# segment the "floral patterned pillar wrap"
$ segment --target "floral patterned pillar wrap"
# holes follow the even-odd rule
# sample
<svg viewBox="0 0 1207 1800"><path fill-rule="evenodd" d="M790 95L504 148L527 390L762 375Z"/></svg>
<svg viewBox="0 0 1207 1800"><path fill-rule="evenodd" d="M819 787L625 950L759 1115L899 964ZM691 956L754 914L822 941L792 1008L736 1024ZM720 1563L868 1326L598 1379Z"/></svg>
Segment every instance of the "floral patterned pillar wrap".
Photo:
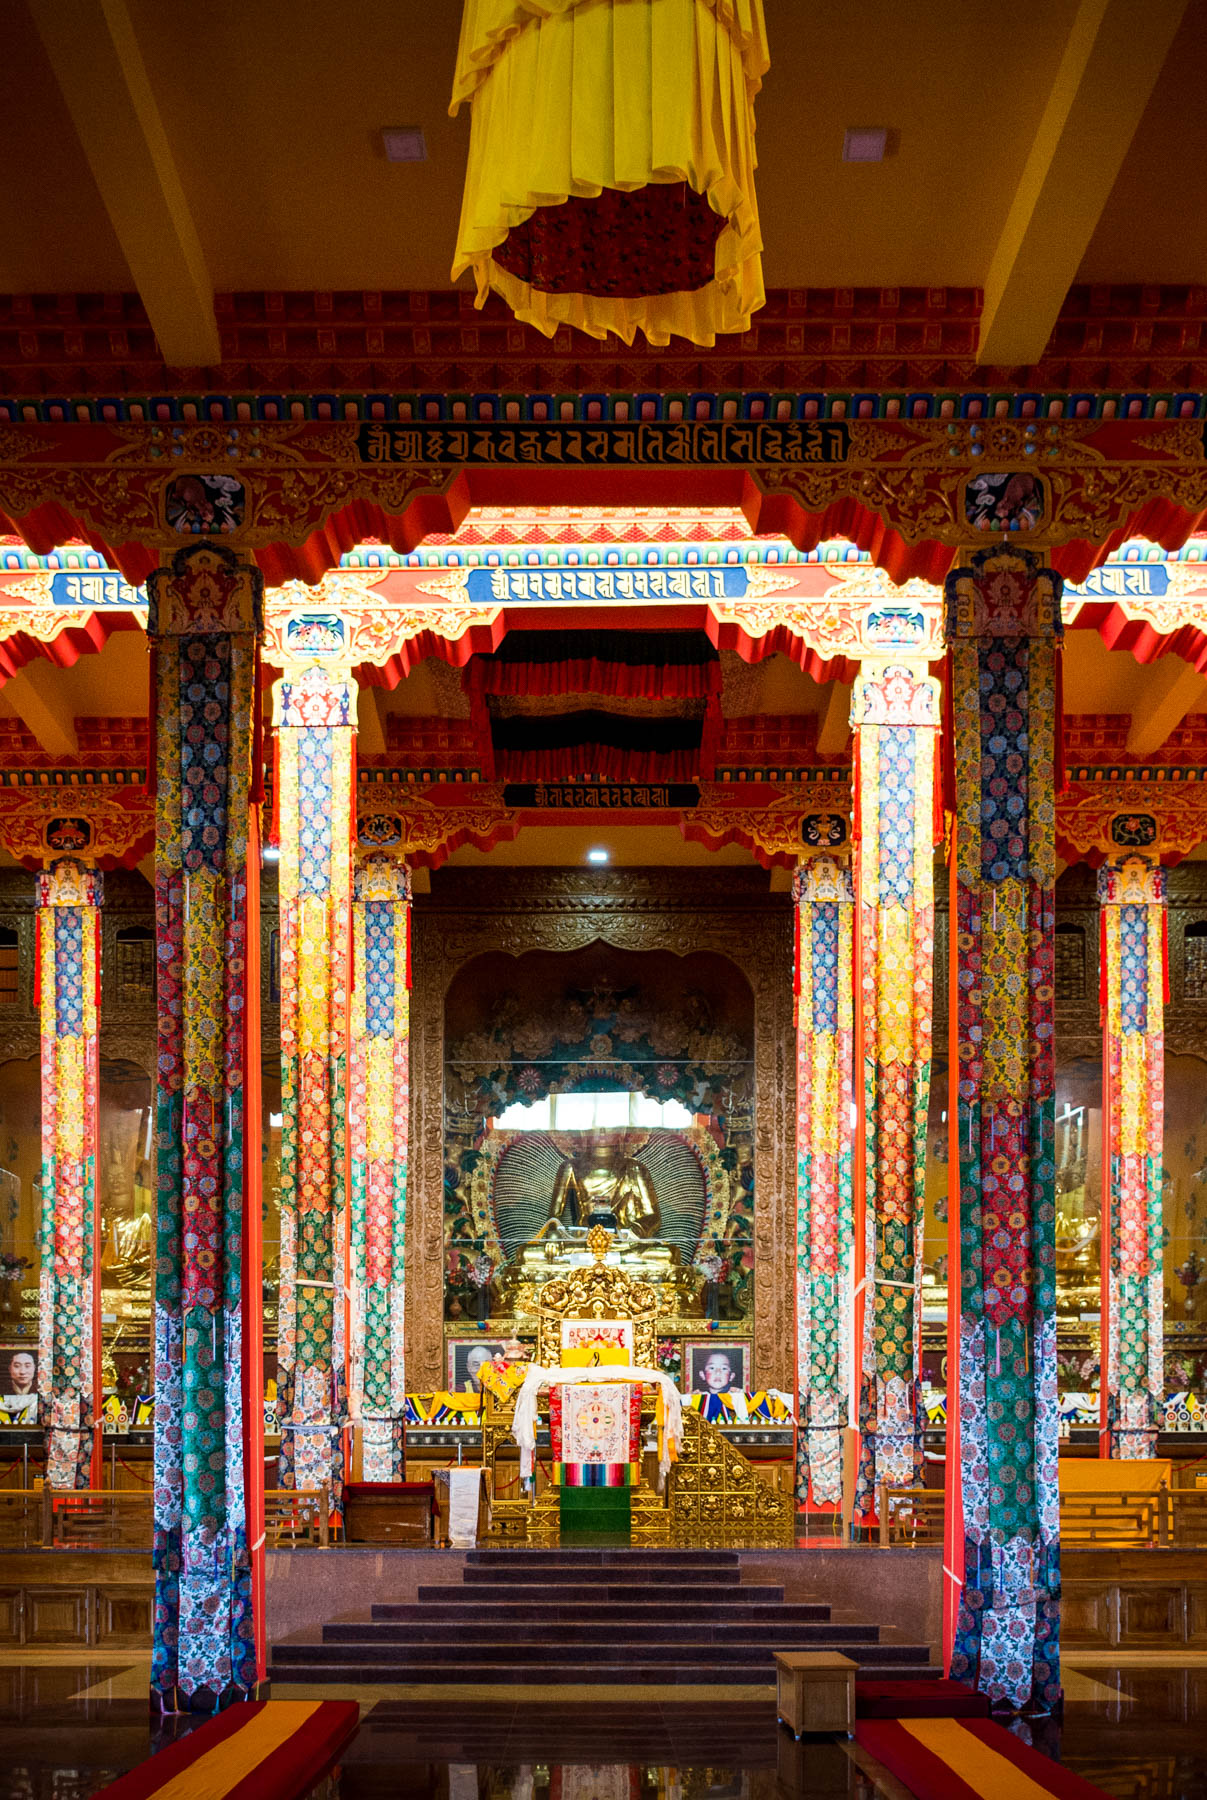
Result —
<svg viewBox="0 0 1207 1800"><path fill-rule="evenodd" d="M798 1420L796 1491L800 1503L837 1507L842 1501L842 1436L851 1412L853 1223L853 889L848 861L820 853L800 864L793 889L796 917L797 1156L797 1366Z"/></svg>
<svg viewBox="0 0 1207 1800"><path fill-rule="evenodd" d="M1166 873L1154 860L1135 854L1110 860L1098 873L1101 924L1108 1231L1104 1232L1103 1357L1103 1421L1112 1458L1154 1457L1163 1392L1163 1224L1165 928Z"/></svg>
<svg viewBox="0 0 1207 1800"><path fill-rule="evenodd" d="M940 712L940 684L926 673L926 660L901 657L865 662L852 694L852 721L856 731L856 858L860 948L858 1023L863 1085L863 1181L861 1222L855 1227L863 1233L862 1327L859 1419L861 1447L855 1504L855 1518L866 1522L876 1513L879 1484L912 1485L922 1479L920 1323L926 1128L930 1089L934 926L935 755Z"/></svg>
<svg viewBox="0 0 1207 1800"><path fill-rule="evenodd" d="M46 1431L46 1483L53 1488L88 1488L100 1447L95 1421L100 1413L97 1209L99 942L102 875L67 857L37 875L37 980L41 1043L41 1256L38 1379L40 1417Z"/></svg>
<svg viewBox="0 0 1207 1800"><path fill-rule="evenodd" d="M247 1195L258 1192L258 1147L245 1157L246 1037L248 936L259 931L255 901L249 905L249 852L257 854L250 796L263 577L225 548L201 542L185 548L148 579L157 749L156 892L158 1045L156 1270L154 1311L155 1417L154 1567L157 1586L151 1693L165 1709L207 1710L254 1692L259 1669L252 1569L264 1528L248 1505L244 1463L259 1457L260 1371L252 1373L253 1407L245 1409L245 1309L248 1290L259 1308L259 1269L244 1269Z"/></svg>
<svg viewBox="0 0 1207 1800"><path fill-rule="evenodd" d="M279 884L282 1090L278 1368L281 1438L280 1485L308 1489L328 1484L333 1517L342 1517L348 1408L347 1369L348 1221L347 1100L353 804L356 689L345 671L313 664L286 673L276 689L280 838Z"/></svg>
<svg viewBox="0 0 1207 1800"><path fill-rule="evenodd" d="M949 1210L949 1266L960 1319L949 1340L947 1581L951 1582L952 1670L1005 1708L1048 1707L1059 1698L1059 1544L1055 1297L1054 1024L1055 777L1061 581L1030 552L983 550L946 583L953 739L955 820L952 983L957 1005L952 1060L960 1203Z"/></svg>
<svg viewBox="0 0 1207 1800"><path fill-rule="evenodd" d="M369 851L357 857L353 894L353 985L348 1119L351 1157L351 1411L362 1423L363 1479L373 1483L404 1479L404 1264L409 1124L409 874L404 864L387 852Z"/></svg>

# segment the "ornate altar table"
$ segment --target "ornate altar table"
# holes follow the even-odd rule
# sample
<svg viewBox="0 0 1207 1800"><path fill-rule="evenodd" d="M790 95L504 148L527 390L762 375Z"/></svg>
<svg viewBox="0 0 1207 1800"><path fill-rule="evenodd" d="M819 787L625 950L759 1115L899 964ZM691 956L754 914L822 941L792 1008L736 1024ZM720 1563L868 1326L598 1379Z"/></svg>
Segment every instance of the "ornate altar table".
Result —
<svg viewBox="0 0 1207 1800"><path fill-rule="evenodd" d="M605 1364L593 1366L531 1366L516 1397L513 1433L521 1452L520 1463L522 1479L531 1479L536 1439L537 1406L540 1392L549 1387L586 1384L592 1386L615 1383L658 1388L662 1404L659 1452L659 1485L663 1482L673 1460L677 1457L683 1436L681 1399L674 1382L662 1370L618 1364Z"/></svg>

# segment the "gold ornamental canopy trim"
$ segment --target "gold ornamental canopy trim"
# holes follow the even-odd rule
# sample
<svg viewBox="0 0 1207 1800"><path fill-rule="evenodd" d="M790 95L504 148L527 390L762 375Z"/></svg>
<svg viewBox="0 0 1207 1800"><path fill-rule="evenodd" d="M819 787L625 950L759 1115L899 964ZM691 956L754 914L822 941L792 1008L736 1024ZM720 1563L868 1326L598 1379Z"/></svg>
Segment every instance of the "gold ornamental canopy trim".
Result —
<svg viewBox="0 0 1207 1800"><path fill-rule="evenodd" d="M452 279L473 270L479 307L494 289L517 317L551 337L567 323L601 340L611 332L630 345L639 329L653 346L665 346L673 335L710 347L719 333L744 333L764 299L755 181L754 100L769 65L762 0L465 0L450 112L470 102L473 123Z"/></svg>

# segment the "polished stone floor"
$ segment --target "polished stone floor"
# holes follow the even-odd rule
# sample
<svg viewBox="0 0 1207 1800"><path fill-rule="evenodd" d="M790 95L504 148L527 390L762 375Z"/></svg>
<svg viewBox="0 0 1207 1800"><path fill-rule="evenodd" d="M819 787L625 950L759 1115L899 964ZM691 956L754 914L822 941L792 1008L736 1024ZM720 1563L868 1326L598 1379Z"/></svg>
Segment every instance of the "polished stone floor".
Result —
<svg viewBox="0 0 1207 1800"><path fill-rule="evenodd" d="M906 1791L857 1748L842 1741L798 1746L776 1725L770 1691L683 1690L585 1690L572 1697L450 1688L359 1690L363 1718L329 1800L381 1800L430 1794L458 1800L675 1800L772 1800L772 1796L858 1800L907 1800ZM1119 1800L1207 1800L1207 1655L1188 1662L1184 1654L1121 1666L1093 1656L1065 1665L1065 1718L1015 1728ZM146 1702L147 1662L126 1656L103 1663L48 1659L0 1663L0 1800L83 1800L150 1753L154 1740ZM347 1690L289 1687L289 1697L344 1695ZM188 1727L168 1721L159 1733Z"/></svg>

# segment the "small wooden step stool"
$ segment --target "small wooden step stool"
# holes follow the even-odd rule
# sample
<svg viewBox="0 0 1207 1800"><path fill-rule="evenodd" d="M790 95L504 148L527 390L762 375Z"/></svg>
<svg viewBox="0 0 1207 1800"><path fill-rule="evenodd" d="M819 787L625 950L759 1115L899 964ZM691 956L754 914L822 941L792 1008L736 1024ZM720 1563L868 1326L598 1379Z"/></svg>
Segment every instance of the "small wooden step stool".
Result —
<svg viewBox="0 0 1207 1800"><path fill-rule="evenodd" d="M835 1652L775 1652L774 1656L777 1672L777 1715L780 1722L787 1724L798 1740L804 1733L844 1733L849 1737L853 1735L855 1722L855 1678L857 1665L851 1658Z"/></svg>

